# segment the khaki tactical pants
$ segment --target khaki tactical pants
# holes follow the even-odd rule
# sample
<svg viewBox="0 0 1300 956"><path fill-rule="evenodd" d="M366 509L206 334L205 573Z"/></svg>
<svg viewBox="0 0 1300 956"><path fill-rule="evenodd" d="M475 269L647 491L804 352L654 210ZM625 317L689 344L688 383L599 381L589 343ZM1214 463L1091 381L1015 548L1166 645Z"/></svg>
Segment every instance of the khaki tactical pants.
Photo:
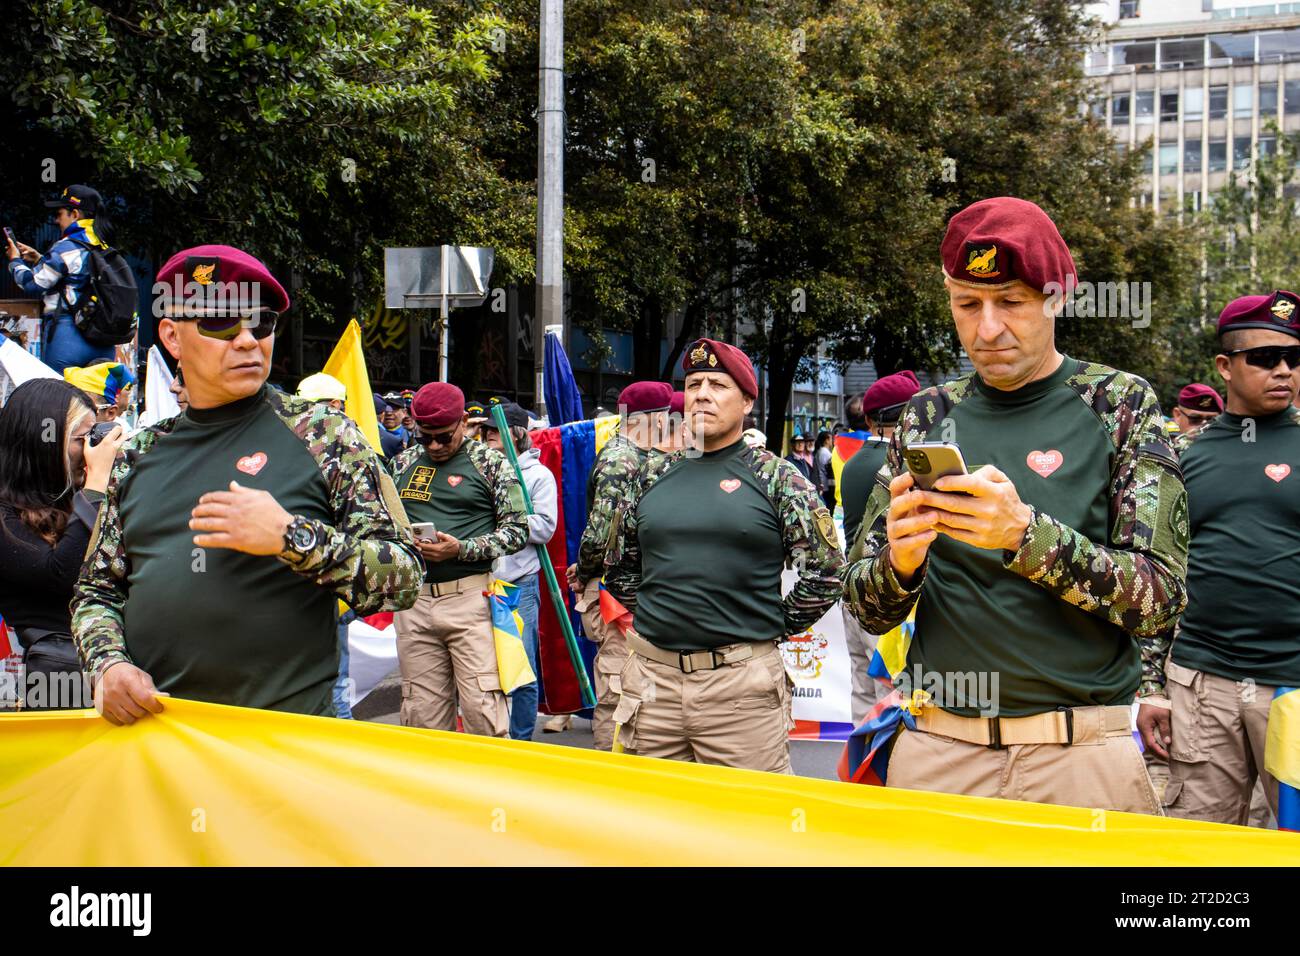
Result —
<svg viewBox="0 0 1300 956"><path fill-rule="evenodd" d="M1160 815L1160 809L1140 751L1132 735L1099 737L1068 744L1015 744L999 750L938 735L901 729L888 765L887 784L893 787Z"/></svg>
<svg viewBox="0 0 1300 956"><path fill-rule="evenodd" d="M854 726L859 725L879 700L889 695L889 690L882 683L867 675L880 636L870 633L854 618L847 605L842 603L841 607L844 629L844 636L851 668L851 718Z"/></svg>
<svg viewBox="0 0 1300 956"><path fill-rule="evenodd" d="M614 736L614 714L621 691L621 673L626 663L629 652L625 637L615 625L605 622L601 616L599 604L599 578L590 581L575 602L575 609L579 610L586 636L599 646L593 662L594 690L597 700L593 713L594 748L608 752L612 749ZM632 748L625 745L624 752L632 752Z"/></svg>
<svg viewBox="0 0 1300 956"><path fill-rule="evenodd" d="M401 725L452 731L456 729L457 697L466 733L506 738L509 726L507 698L501 690L488 600L484 595L486 575L462 579L464 590L435 597L425 584L413 608L394 614L402 686Z"/></svg>
<svg viewBox="0 0 1300 956"><path fill-rule="evenodd" d="M1182 666L1170 660L1166 663L1166 689L1172 705L1169 783L1163 801L1169 816L1212 822L1264 826L1268 818L1261 813L1251 813L1251 798L1257 779L1261 781L1268 808L1277 814L1278 782L1263 769L1268 716L1275 688L1231 679Z"/></svg>
<svg viewBox="0 0 1300 956"><path fill-rule="evenodd" d="M676 668L631 653L621 675L622 691L614 717L620 744L638 755L781 773L791 773L788 733L793 726L791 715L792 683L785 671L781 653L777 652L707 670L686 674Z"/></svg>

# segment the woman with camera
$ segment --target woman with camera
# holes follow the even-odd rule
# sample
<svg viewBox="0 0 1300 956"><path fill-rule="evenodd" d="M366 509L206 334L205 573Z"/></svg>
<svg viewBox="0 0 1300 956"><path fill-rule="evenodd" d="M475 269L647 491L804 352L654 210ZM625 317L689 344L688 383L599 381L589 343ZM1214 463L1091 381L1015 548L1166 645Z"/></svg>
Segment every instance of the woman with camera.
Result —
<svg viewBox="0 0 1300 956"><path fill-rule="evenodd" d="M37 379L17 387L0 413L0 540L0 615L16 634L24 652L24 709L60 709L92 706L71 634L69 604L116 455L125 438L125 430L114 422L96 426L94 406L82 391L58 379Z"/></svg>

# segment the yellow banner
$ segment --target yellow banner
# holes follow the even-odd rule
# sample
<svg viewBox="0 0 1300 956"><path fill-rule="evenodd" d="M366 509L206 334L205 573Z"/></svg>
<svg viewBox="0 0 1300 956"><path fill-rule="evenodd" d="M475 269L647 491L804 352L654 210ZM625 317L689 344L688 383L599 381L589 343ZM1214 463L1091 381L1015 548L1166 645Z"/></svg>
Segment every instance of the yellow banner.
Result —
<svg viewBox="0 0 1300 956"><path fill-rule="evenodd" d="M1135 815L879 788L466 735L249 710L170 699L163 714L116 728L91 711L0 715L0 864L7 865L703 865L862 865L894 867L949 865L1295 865L1300 835Z"/></svg>

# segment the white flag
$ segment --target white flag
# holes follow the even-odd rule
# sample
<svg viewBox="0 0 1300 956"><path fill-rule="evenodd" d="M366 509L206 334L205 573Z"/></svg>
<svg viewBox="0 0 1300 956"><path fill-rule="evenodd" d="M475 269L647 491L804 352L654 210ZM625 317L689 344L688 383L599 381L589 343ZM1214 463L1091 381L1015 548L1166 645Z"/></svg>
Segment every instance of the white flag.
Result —
<svg viewBox="0 0 1300 956"><path fill-rule="evenodd" d="M62 376L12 340L0 335L0 364L15 388L30 380L42 378L51 378L62 379Z"/></svg>
<svg viewBox="0 0 1300 956"><path fill-rule="evenodd" d="M173 377L156 345L150 347L147 361L145 407L137 426L143 429L165 419L180 414L181 410L176 398L170 390L173 382Z"/></svg>

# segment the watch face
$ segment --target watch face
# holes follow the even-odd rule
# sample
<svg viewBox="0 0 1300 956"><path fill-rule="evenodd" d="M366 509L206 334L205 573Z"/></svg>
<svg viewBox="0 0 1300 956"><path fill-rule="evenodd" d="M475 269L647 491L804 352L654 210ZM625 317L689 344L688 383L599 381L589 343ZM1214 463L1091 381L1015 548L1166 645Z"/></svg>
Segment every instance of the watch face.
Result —
<svg viewBox="0 0 1300 956"><path fill-rule="evenodd" d="M291 539L295 550L301 553L305 553L313 548L316 542L316 537L314 529L309 526L300 526L293 529L291 535Z"/></svg>

